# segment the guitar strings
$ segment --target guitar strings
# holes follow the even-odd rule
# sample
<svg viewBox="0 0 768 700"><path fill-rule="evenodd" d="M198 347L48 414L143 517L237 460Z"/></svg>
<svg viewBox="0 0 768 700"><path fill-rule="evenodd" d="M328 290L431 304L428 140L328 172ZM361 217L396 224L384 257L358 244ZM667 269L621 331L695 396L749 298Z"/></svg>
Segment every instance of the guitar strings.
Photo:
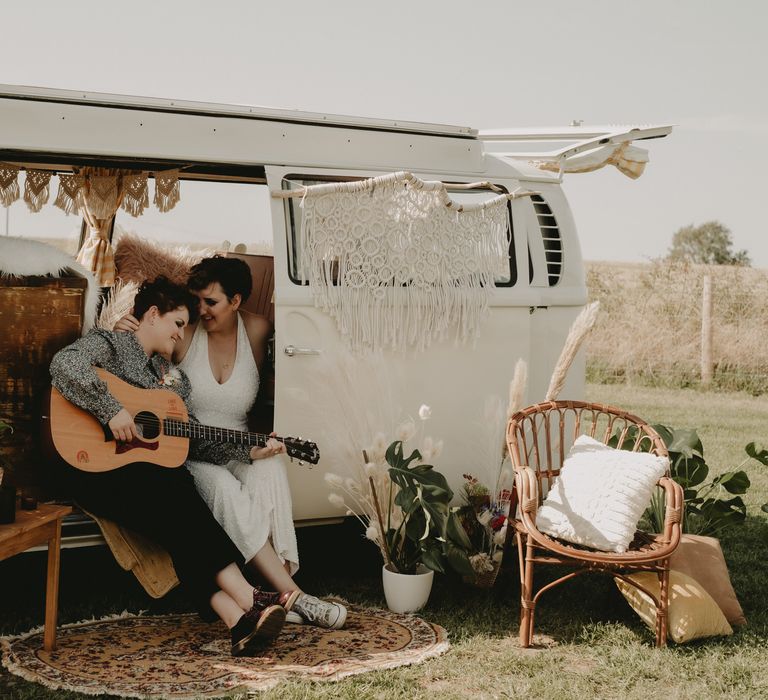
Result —
<svg viewBox="0 0 768 700"><path fill-rule="evenodd" d="M161 422L172 422L181 427L189 428L190 432L197 426L206 431L218 430L233 434L247 436L249 444L252 439L257 440L257 446L264 446L266 442L271 436L263 434L246 431L241 431L213 426L207 426L202 424L170 418L164 418ZM276 436L272 438L283 444L294 453L299 452L304 452L310 448L308 441L300 441L294 438L287 438ZM145 418L138 415L133 418L136 425L157 427L160 419L149 417ZM174 437L207 437L204 435L200 435L176 436L170 435Z"/></svg>
<svg viewBox="0 0 768 700"><path fill-rule="evenodd" d="M208 431L216 430L245 435L250 439L253 438L266 441L270 436L263 434L246 431L241 431L214 426L210 426L184 421L177 419L167 418L162 420L163 424L168 421L175 423L180 427L184 427L193 430L196 426ZM134 419L134 424L145 426L157 426L161 422L159 419L147 418L142 418L137 415ZM273 438L284 444L287 438L278 437Z"/></svg>

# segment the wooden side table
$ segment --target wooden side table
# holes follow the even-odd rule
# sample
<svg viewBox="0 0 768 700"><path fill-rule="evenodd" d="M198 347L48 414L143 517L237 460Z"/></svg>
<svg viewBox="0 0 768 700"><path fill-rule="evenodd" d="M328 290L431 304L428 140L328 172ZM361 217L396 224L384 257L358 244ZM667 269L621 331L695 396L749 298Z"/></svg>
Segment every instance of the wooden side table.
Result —
<svg viewBox="0 0 768 700"><path fill-rule="evenodd" d="M71 512L71 507L58 505L40 504L37 509L31 511L17 510L15 523L0 525L0 561L39 545L48 544L48 550L45 619L44 626L44 649L49 652L55 649L55 642L57 619L61 531L62 518Z"/></svg>

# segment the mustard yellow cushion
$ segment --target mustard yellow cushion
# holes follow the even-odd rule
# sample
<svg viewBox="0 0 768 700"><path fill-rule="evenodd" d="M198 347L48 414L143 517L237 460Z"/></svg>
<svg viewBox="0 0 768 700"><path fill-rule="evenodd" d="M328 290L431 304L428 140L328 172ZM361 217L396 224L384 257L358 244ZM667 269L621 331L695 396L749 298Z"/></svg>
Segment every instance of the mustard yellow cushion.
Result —
<svg viewBox="0 0 768 700"><path fill-rule="evenodd" d="M668 619L668 635L676 644L699 638L732 634L733 630L716 602L692 577L673 570L670 575L670 587ZM615 579L617 586L630 605L651 630L655 630L656 616L656 607L648 595L621 579ZM660 588L658 576L651 572L642 572L627 576L657 596Z"/></svg>

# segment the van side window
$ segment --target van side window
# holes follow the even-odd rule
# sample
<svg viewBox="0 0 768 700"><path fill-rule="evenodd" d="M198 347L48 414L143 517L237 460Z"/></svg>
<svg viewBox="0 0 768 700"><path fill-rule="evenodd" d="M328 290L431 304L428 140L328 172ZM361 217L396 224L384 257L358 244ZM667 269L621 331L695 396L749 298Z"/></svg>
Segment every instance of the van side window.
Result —
<svg viewBox="0 0 768 700"><path fill-rule="evenodd" d="M0 206L0 235L33 239L53 246L72 256L76 255L80 246L81 233L83 225L82 217L76 213L68 215L53 204L56 194L57 183L54 175L49 186L51 193L48 203L38 212L34 213L30 211L26 203L20 198L7 207ZM19 173L19 185L23 193L25 172Z"/></svg>
<svg viewBox="0 0 768 700"><path fill-rule="evenodd" d="M230 250L241 244L247 248L240 252L273 255L272 233L269 224L269 211L270 199L267 184L220 181L184 180L180 183L181 199L171 211L162 213L151 203L139 217L133 217L122 209L117 212L114 225L113 242L117 242L121 235L132 233L166 246L184 246L193 250L212 249L222 250L224 241L230 241Z"/></svg>
<svg viewBox="0 0 768 700"><path fill-rule="evenodd" d="M302 219L302 210L300 204L300 198L290 198L285 200L285 216L287 228L288 250L288 270L290 278L295 285L307 285L308 281L301 277L301 264L300 235ZM507 239L508 243L508 265L504 274L495 280L495 286L500 287L510 287L515 285L517 281L517 267L515 251L511 209L508 202L507 208L508 212L507 220L508 224ZM488 189L466 190L452 190L448 185L448 191L451 197L458 202L467 204L476 203L498 196L498 193ZM283 189L292 189L324 183L336 180L326 179L322 180L307 178L297 175L288 175L283 181Z"/></svg>
<svg viewBox="0 0 768 700"><path fill-rule="evenodd" d="M537 193L531 197L542 240L546 265L548 286L553 287L559 282L562 276L563 264L563 247L561 233L552 209L544 198ZM533 282L534 274L534 266L530 251L529 243L529 282Z"/></svg>

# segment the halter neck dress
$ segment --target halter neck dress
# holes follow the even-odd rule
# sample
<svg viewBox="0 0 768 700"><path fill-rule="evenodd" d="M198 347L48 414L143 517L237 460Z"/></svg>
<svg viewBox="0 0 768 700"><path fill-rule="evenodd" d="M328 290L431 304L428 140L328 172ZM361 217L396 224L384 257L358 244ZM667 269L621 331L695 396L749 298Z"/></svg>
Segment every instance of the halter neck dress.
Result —
<svg viewBox="0 0 768 700"><path fill-rule="evenodd" d="M269 541L282 561L288 561L291 575L298 569L298 552L292 516L292 503L285 467L285 455L278 455L247 464L235 461L222 465L193 461L187 463L198 490L215 517L238 548L247 562ZM259 385L259 375L242 318L238 315L237 343L235 365L229 378L221 384L216 381L210 366L207 333L202 323L198 324L188 350L179 366L189 377L192 387L190 404L193 413L203 424L237 430L247 430L247 414L255 399Z"/></svg>

